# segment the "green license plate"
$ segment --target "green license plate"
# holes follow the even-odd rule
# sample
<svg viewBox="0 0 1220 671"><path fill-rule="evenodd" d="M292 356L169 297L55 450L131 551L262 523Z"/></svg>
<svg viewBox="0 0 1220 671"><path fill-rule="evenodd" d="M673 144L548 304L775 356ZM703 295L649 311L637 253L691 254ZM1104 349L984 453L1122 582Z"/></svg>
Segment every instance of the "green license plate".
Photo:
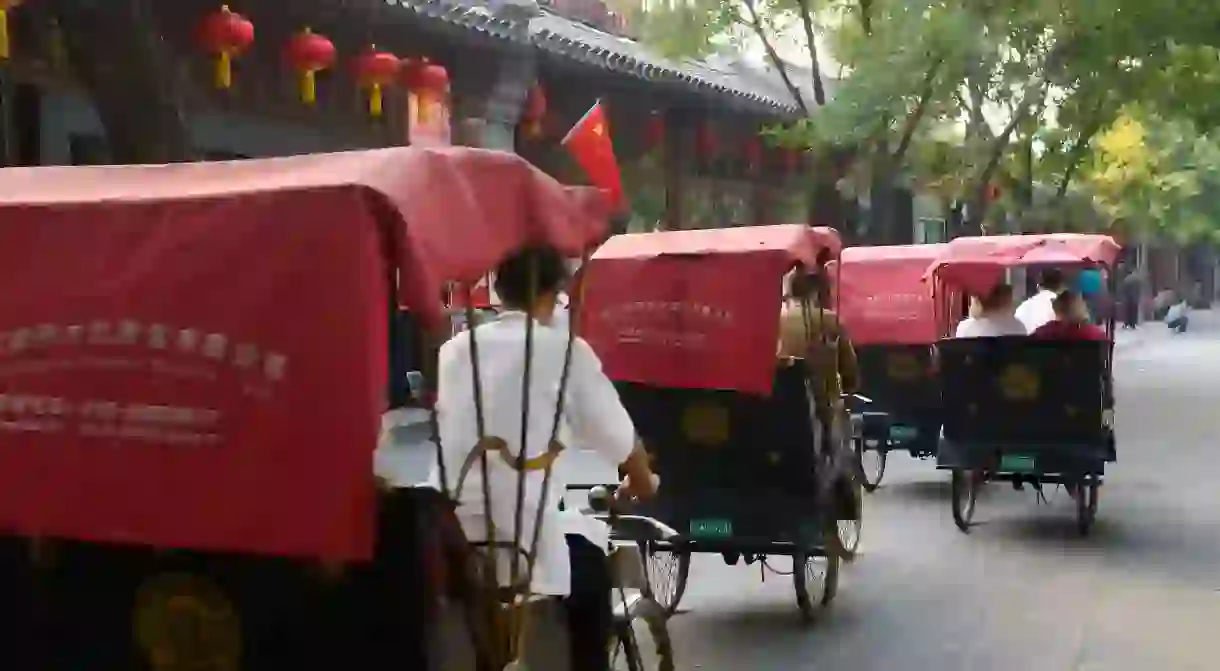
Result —
<svg viewBox="0 0 1220 671"><path fill-rule="evenodd" d="M1035 458L1031 456L1017 455L1003 455L1001 459L1000 468L1001 471L1018 473L1029 473L1036 470L1035 466L1036 462Z"/></svg>
<svg viewBox="0 0 1220 671"><path fill-rule="evenodd" d="M889 440L900 442L913 440L918 437L919 433L918 429L914 427L904 426L891 426L889 432Z"/></svg>
<svg viewBox="0 0 1220 671"><path fill-rule="evenodd" d="M696 519L690 521L690 533L692 537L705 538L726 538L732 536L732 525L730 520L720 519Z"/></svg>

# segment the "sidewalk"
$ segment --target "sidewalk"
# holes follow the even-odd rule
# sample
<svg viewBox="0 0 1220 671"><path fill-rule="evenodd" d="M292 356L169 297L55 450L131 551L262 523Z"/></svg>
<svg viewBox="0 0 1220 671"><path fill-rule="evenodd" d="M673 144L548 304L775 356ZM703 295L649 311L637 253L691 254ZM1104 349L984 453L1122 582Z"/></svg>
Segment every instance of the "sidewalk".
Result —
<svg viewBox="0 0 1220 671"><path fill-rule="evenodd" d="M1176 340L1216 339L1220 334L1220 315L1212 309L1194 310L1188 313L1189 326L1186 334L1175 334L1161 321L1142 321L1136 330L1127 330L1116 324L1115 343L1116 351Z"/></svg>

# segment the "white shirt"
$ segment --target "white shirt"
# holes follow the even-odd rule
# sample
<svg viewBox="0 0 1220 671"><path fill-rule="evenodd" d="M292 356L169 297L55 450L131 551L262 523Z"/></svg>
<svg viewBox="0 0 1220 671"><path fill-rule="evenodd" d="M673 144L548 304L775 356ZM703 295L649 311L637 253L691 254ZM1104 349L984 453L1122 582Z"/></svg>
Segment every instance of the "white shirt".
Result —
<svg viewBox="0 0 1220 671"><path fill-rule="evenodd" d="M1025 326L1027 333L1031 333L1043 325L1055 319L1053 302L1057 295L1054 291L1042 290L1022 302L1015 311L1015 315Z"/></svg>
<svg viewBox="0 0 1220 671"><path fill-rule="evenodd" d="M444 343L439 353L437 414L449 488L458 498L457 514L469 541L485 540L485 509L479 463L474 463L460 492L455 492L461 467L478 441L469 330ZM574 340L564 413L558 440L569 449L588 449L602 454L613 466L623 463L633 451L636 439L634 426L594 351L582 338ZM486 436L503 438L514 457L520 448L526 316L519 312L506 312L500 319L476 327ZM526 458L545 454L551 435L569 332L535 323ZM553 470L546 499L532 590L536 594L563 596L570 593L570 568L565 533L582 533L578 525L601 524L575 511L563 515L557 508L566 487ZM488 455L491 518L498 541L513 542L517 501L518 473L496 453ZM522 522L521 545L528 551L532 538L545 472L526 473ZM509 582L511 557L507 551L500 552L501 582ZM439 484L439 472L434 471L432 481Z"/></svg>
<svg viewBox="0 0 1220 671"><path fill-rule="evenodd" d="M993 316L971 317L960 322L955 333L955 338L966 338L995 337L1011 335L1027 335L1029 332L1023 322L1013 315L997 315Z"/></svg>
<svg viewBox="0 0 1220 671"><path fill-rule="evenodd" d="M1164 318L1165 323L1172 322L1180 318L1185 315L1189 307L1186 301L1180 301L1170 306Z"/></svg>

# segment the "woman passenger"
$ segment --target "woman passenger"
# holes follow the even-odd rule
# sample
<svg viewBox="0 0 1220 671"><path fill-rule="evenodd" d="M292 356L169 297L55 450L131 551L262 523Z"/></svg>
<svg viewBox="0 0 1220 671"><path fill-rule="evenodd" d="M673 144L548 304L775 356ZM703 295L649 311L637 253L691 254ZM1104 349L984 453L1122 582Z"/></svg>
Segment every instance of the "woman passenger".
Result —
<svg viewBox="0 0 1220 671"><path fill-rule="evenodd" d="M1089 322L1087 310L1079 294L1070 290L1066 290L1059 293L1051 302L1055 318L1034 331L1030 336L1041 339L1081 340L1102 341L1110 339L1105 331Z"/></svg>
<svg viewBox="0 0 1220 671"><path fill-rule="evenodd" d="M971 316L961 322L956 329L955 337L960 338L994 337L1013 335L1026 335L1028 332L1023 322L1014 315L1013 289L1010 284L1000 283L984 296L972 298Z"/></svg>

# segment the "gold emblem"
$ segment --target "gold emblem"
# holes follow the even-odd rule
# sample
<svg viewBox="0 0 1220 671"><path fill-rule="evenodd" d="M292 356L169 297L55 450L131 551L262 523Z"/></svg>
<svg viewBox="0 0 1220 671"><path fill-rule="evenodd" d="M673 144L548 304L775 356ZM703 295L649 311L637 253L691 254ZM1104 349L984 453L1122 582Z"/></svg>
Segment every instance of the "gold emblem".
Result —
<svg viewBox="0 0 1220 671"><path fill-rule="evenodd" d="M241 625L235 608L218 587L201 577L179 573L155 575L142 585L137 593L133 621L135 638L152 671L240 671L242 645Z"/></svg>
<svg viewBox="0 0 1220 671"><path fill-rule="evenodd" d="M911 380L920 376L921 372L921 368L917 359L913 356L909 354L899 353L889 355L887 363L887 373L890 378L898 380Z"/></svg>
<svg viewBox="0 0 1220 671"><path fill-rule="evenodd" d="M696 444L710 447L720 445L728 441L730 432L728 412L722 405L705 402L694 402L685 408L682 419L683 432L687 439Z"/></svg>
<svg viewBox="0 0 1220 671"><path fill-rule="evenodd" d="M1002 394L1006 400L1017 401L1030 401L1035 399L1039 396L1040 381L1037 375L1026 366L1019 364L1011 364L1001 374L999 381Z"/></svg>

